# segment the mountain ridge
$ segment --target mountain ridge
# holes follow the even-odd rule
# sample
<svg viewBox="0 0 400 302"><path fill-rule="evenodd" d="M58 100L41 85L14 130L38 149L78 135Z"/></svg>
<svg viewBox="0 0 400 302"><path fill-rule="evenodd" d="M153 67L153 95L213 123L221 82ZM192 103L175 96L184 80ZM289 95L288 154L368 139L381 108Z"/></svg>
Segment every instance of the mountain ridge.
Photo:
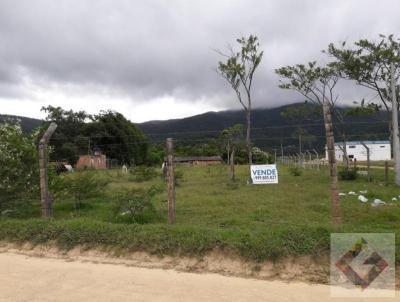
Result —
<svg viewBox="0 0 400 302"><path fill-rule="evenodd" d="M316 148L322 150L325 144L325 131L322 117L291 119L283 117L282 113L289 109L301 106L305 103L295 103L272 108L256 108L252 110L252 140L255 145L267 150L279 149L281 144L289 150L296 151L298 143L298 131L303 132L303 137L305 148ZM217 137L222 130L233 125L246 123L245 115L243 110L226 110L224 111L211 111L189 117L166 120L154 120L136 124L154 142L162 143L168 137L173 137L179 141L191 144L198 143ZM389 135L385 112L378 112L364 116L349 116L346 121L349 125L346 130L349 140L362 139L376 140L387 139ZM41 124L42 120L0 114L0 121L8 117L20 118L24 131L30 131ZM341 141L338 135L336 140Z"/></svg>

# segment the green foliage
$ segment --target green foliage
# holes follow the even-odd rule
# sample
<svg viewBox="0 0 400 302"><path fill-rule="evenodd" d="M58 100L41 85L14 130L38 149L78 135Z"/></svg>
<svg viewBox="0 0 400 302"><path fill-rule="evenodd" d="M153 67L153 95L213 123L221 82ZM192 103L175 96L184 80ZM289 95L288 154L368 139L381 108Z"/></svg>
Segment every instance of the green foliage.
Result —
<svg viewBox="0 0 400 302"><path fill-rule="evenodd" d="M188 140L186 142L184 138L177 142L175 148L175 152L176 156L214 156L220 153L220 149L217 140L212 138L197 139L204 142L195 142Z"/></svg>
<svg viewBox="0 0 400 302"><path fill-rule="evenodd" d="M249 162L251 162L251 141L250 137L251 121L251 103L252 105L251 96L251 90L254 74L262 59L263 55L263 51L260 50L260 46L257 35L250 35L247 37L242 37L236 40L240 47L240 50L236 52L232 49L230 49L230 55L225 55L223 54L227 61L219 61L217 70L222 77L225 78L235 92L238 100L246 112L247 130L246 139L247 151L248 149Z"/></svg>
<svg viewBox="0 0 400 302"><path fill-rule="evenodd" d="M147 163L151 165L161 165L164 161L165 153L165 149L164 145L158 144L154 145L151 145L148 154L147 159Z"/></svg>
<svg viewBox="0 0 400 302"><path fill-rule="evenodd" d="M340 181L341 180L356 180L358 177L357 169L350 169L342 168L338 173Z"/></svg>
<svg viewBox="0 0 400 302"><path fill-rule="evenodd" d="M227 171L225 165L207 167L197 166L180 166L179 170L184 171L185 181L176 189L176 220L174 225L167 225L167 209L165 192L155 195L151 201L156 210L157 216L146 216L145 224L135 223L131 224L129 218L116 220L113 211L114 203L117 193L129 189L141 188L146 191L153 185L166 187L160 178L155 178L147 182L139 183L128 181L128 176L117 171L95 171L99 178L108 176L112 182L105 187L105 192L91 198L79 212L75 212L68 195L64 199L58 198L54 204L54 219L49 221L38 219L18 219L0 218L0 240L20 242L45 243L57 244L60 248L71 248L78 246L104 248L128 253L139 250L162 255L189 255L200 256L205 252L217 249L240 255L245 259L258 261L278 259L279 257L329 253L329 234L331 230L329 183L329 169L322 167L319 171L312 169L302 169L303 177L291 177L288 167L281 165L279 169L279 184L250 186L245 184L248 177L248 166L237 166L237 180L231 183L226 180ZM373 208L358 201L356 196L346 196L343 204L343 232L397 232L400 219L400 204L393 202L386 206ZM389 186L382 186L384 170L371 167L371 172L374 182L368 182L362 177L350 182L342 180L339 184L341 192L368 190L366 197L370 199L377 198L386 201L399 194L398 189L394 184L394 171L389 170ZM400 262L400 244L395 252ZM81 173L92 173L92 171L85 171ZM37 210L41 207L36 203Z"/></svg>
<svg viewBox="0 0 400 302"><path fill-rule="evenodd" d="M223 146L222 156L228 159L228 155L231 159L233 153L233 162L236 163L243 164L247 162L247 156L248 156L246 148L246 143L244 135L244 128L242 124L236 124L232 126L225 129L221 131L220 136L223 143L222 148Z"/></svg>
<svg viewBox="0 0 400 302"><path fill-rule="evenodd" d="M155 195L159 193L160 189L154 186L153 186L148 189L139 188L135 188L127 189L116 194L116 198L114 206L114 212L117 221L127 221L133 223L147 223L154 219L156 215L156 211L152 201Z"/></svg>
<svg viewBox="0 0 400 302"><path fill-rule="evenodd" d="M82 171L84 172L65 173L58 176L54 176L51 178L50 187L51 192L53 193L56 200L62 198L67 199L71 198L74 202L75 209L77 210L81 208L82 203L86 202L90 199L99 195L105 188L110 181L110 179L105 176L101 176L100 174L95 171Z"/></svg>
<svg viewBox="0 0 400 302"><path fill-rule="evenodd" d="M330 230L326 228L307 226L301 228L283 227L279 230L256 232L252 232L248 230L241 230L234 233L229 231L215 230L204 227L194 227L181 225L139 224L128 225L124 224L113 224L84 219L80 219L68 221L32 220L0 220L0 239L15 242L30 242L34 244L56 243L62 249L69 250L79 245L87 248L100 247L105 247L128 253L134 251L146 251L153 254L164 255L201 256L217 247L221 249L236 253L246 259L256 261L273 260L290 255L316 255L329 249Z"/></svg>
<svg viewBox="0 0 400 302"><path fill-rule="evenodd" d="M292 176L301 176L303 173L302 169L296 166L295 167L291 167L290 166L289 171Z"/></svg>
<svg viewBox="0 0 400 302"><path fill-rule="evenodd" d="M390 64L393 63L395 67L395 78L398 79L400 72L400 56L399 58L400 46L399 39L391 35L388 36L380 35L378 40L373 40L361 39L355 42L353 47L348 47L345 42L336 47L332 42L328 47L327 53L335 59L333 63L339 72L341 77L348 79L354 80L357 84L375 91L386 110L390 110L391 97L386 93L391 91L390 86ZM380 106L378 104L370 103L372 107ZM398 99L400 95L398 88L396 92Z"/></svg>
<svg viewBox="0 0 400 302"><path fill-rule="evenodd" d="M154 168L155 167L149 167L145 166L141 165L143 166L137 166L130 170L131 175L130 180L132 180L136 182L141 182L148 181L158 176L159 175L157 172Z"/></svg>
<svg viewBox="0 0 400 302"><path fill-rule="evenodd" d="M252 149L253 161L254 164L268 164L273 163L274 160L272 156L268 153L256 147L253 147Z"/></svg>
<svg viewBox="0 0 400 302"><path fill-rule="evenodd" d="M75 112L71 110L67 111L59 107L48 106L41 109L48 114L46 122L56 122L58 127L50 143L54 147L53 158L60 160L64 160L74 165L81 154L87 154L89 144L92 149L98 147L108 158L115 159L121 164L127 164L129 165L145 163L147 159L148 145L147 139L137 126L125 118L122 114L111 111L103 111L96 115L89 115L83 111Z"/></svg>
<svg viewBox="0 0 400 302"><path fill-rule="evenodd" d="M254 72L261 62L263 55L263 51L258 50L260 46L256 35L251 35L248 37L241 37L235 41L240 45L240 51L231 53L225 62L218 62L218 71L229 83L236 92L240 91L240 86L243 85L245 89L250 90L251 83L253 78ZM242 101L240 95L238 95L240 103L245 107L247 106Z"/></svg>
<svg viewBox="0 0 400 302"><path fill-rule="evenodd" d="M98 145L103 152L110 158L118 160L120 164L136 165L140 165L145 163L147 159L148 147L148 140L138 127L127 119L120 113L111 111L104 111L93 117L93 123L88 125L88 135L92 136L94 146Z"/></svg>
<svg viewBox="0 0 400 302"><path fill-rule="evenodd" d="M333 92L339 78L338 72L334 64L328 64L324 66L319 66L316 61L314 61L307 64L299 64L292 66L288 66L277 69L275 71L280 77L280 82L279 87L283 89L287 89L296 91L306 98L310 102L317 105L322 105L326 102L332 106L336 100L337 96Z"/></svg>
<svg viewBox="0 0 400 302"><path fill-rule="evenodd" d="M28 205L30 199L38 196L39 182L39 175L37 149L35 143L35 135L27 136L23 134L19 123L11 121L0 124L0 212L21 210Z"/></svg>
<svg viewBox="0 0 400 302"><path fill-rule="evenodd" d="M46 122L43 128L43 131L51 121L57 123L57 129L53 135L50 143L53 148L52 158L56 158L58 160L64 160L72 164L76 163L80 154L86 154L87 152L89 141L85 136L85 132L87 124L86 122L90 120L91 116L82 111L75 112L71 110L67 111L59 107L48 106L41 109L46 113L47 113Z"/></svg>

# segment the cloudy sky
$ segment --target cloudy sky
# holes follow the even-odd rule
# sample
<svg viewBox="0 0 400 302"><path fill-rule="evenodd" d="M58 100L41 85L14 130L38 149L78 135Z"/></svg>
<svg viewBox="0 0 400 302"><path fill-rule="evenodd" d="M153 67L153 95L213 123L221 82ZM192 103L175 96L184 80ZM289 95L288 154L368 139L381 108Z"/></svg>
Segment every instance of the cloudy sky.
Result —
<svg viewBox="0 0 400 302"><path fill-rule="evenodd" d="M379 33L393 33L399 36L400 26L400 2L396 0L333 0L329 1L309 0L148 0L144 1L130 0L0 0L0 112L35 117L43 117L40 108L49 104L75 110L82 109L92 113L107 109L117 110L136 122L183 117L213 110L234 109L240 108L231 89L215 71L219 56L214 50L223 50L239 36L253 33L259 37L264 54L263 62L256 74L254 86L254 102L256 107L270 107L301 100L297 95L277 88L278 80L273 70L283 65L300 63L315 59L326 60L320 51L331 41L351 41L361 38L376 38ZM369 92L357 89L351 83L343 83L340 87L341 100L348 103L368 96Z"/></svg>

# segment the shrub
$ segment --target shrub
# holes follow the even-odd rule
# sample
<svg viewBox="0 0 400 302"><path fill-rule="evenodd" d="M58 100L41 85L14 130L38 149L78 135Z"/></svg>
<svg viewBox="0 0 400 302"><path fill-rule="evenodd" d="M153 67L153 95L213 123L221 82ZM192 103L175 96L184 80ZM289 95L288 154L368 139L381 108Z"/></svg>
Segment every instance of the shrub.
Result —
<svg viewBox="0 0 400 302"><path fill-rule="evenodd" d="M146 223L153 219L156 215L156 211L152 201L155 195L159 193L161 190L153 186L149 189L137 188L131 189L127 189L118 193L114 205L114 213L116 216L116 220L127 221L133 223Z"/></svg>
<svg viewBox="0 0 400 302"><path fill-rule="evenodd" d="M341 180L354 180L358 178L358 176L357 169L343 169L338 172L340 181Z"/></svg>
<svg viewBox="0 0 400 302"><path fill-rule="evenodd" d="M299 167L291 167L289 170L290 174L293 176L301 176L303 172Z"/></svg>
<svg viewBox="0 0 400 302"><path fill-rule="evenodd" d="M39 180L38 158L34 135L28 136L23 134L20 124L14 121L8 121L0 125L0 212L9 213L24 209L33 198L38 198Z"/></svg>
<svg viewBox="0 0 400 302"><path fill-rule="evenodd" d="M84 201L88 199L96 196L104 190L105 186L109 183L109 179L107 177L103 177L98 173L94 171L83 171L69 174L63 174L59 176L55 176L51 179L50 186L52 192L56 198L64 197L65 198L72 198L74 202L75 209L79 209Z"/></svg>
<svg viewBox="0 0 400 302"><path fill-rule="evenodd" d="M273 161L272 155L256 147L253 147L252 150L252 155L253 163L256 164L268 164L273 163L274 159Z"/></svg>
<svg viewBox="0 0 400 302"><path fill-rule="evenodd" d="M152 167L140 166L138 166L131 170L130 169L130 173L131 173L133 177L131 179L137 182L141 182L148 181L156 177L158 174L154 168Z"/></svg>

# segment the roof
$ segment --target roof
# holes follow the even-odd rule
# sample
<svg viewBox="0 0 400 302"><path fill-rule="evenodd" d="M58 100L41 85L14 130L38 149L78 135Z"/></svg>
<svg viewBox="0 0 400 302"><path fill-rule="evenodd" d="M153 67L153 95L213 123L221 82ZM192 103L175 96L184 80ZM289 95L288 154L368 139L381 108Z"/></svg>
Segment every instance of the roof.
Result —
<svg viewBox="0 0 400 302"><path fill-rule="evenodd" d="M350 145L362 145L362 143L367 144L390 144L390 141L386 141L380 140L382 141L350 141L345 144ZM337 145L343 145L343 142L338 142L334 144Z"/></svg>
<svg viewBox="0 0 400 302"><path fill-rule="evenodd" d="M223 159L219 156L190 156L186 157L175 157L175 161L178 162L195 161L220 161Z"/></svg>

